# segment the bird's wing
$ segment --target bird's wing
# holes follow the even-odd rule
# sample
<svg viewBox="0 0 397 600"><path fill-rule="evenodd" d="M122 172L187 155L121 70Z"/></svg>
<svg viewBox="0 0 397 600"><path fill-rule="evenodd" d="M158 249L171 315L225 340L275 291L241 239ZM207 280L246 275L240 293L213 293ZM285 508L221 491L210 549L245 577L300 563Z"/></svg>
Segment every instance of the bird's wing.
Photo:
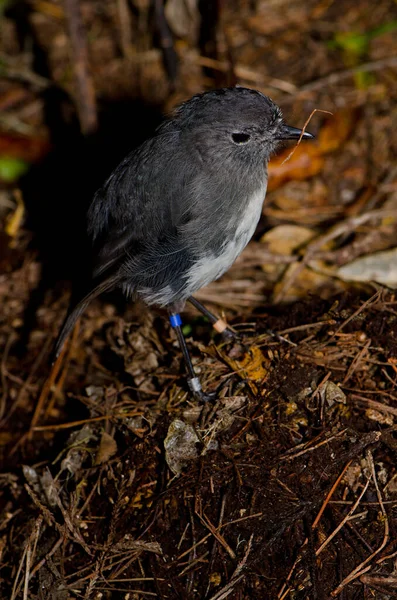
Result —
<svg viewBox="0 0 397 600"><path fill-rule="evenodd" d="M128 257L137 257L160 242L172 240L178 226L179 216L174 205L183 194L185 185L184 176L175 166L175 153L170 151L175 147L176 141L159 136L147 141L138 149L125 158L115 170L101 189L96 193L88 213L88 232L94 243L94 264L93 277L102 279L108 274L116 271Z"/></svg>
<svg viewBox="0 0 397 600"><path fill-rule="evenodd" d="M54 353L54 359L60 354L65 341L77 320L88 305L96 296L123 283L123 275L120 268L132 255L147 254L147 248L154 244L173 229L171 200L173 196L169 188L162 186L168 172L167 145L153 138L125 158L113 172L102 188L95 194L87 215L87 230L93 242L93 276L82 299L71 306L58 338Z"/></svg>

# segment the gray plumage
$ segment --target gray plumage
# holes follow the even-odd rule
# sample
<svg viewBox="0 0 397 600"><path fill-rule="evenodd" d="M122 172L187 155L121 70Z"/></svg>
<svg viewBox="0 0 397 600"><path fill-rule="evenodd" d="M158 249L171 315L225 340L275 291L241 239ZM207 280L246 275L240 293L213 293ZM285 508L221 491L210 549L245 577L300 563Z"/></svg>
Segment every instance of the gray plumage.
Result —
<svg viewBox="0 0 397 600"><path fill-rule="evenodd" d="M56 357L77 319L92 299L104 291L119 287L131 298L139 297L148 304L181 309L189 296L223 274L231 265L252 237L259 218L266 191L268 159L281 139L296 138L298 130L285 126L280 110L269 98L254 90L238 87L212 91L195 96L180 106L171 117L162 124L154 135L124 159L94 196L87 218L88 235L92 238L95 257L91 290L84 299L71 310L61 331L55 350Z"/></svg>

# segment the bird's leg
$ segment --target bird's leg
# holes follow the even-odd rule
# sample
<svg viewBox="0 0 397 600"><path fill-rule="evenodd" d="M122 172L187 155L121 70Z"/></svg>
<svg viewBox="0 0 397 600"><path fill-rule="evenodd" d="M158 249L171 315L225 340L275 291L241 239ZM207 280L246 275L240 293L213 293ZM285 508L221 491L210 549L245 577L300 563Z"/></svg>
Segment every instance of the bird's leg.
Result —
<svg viewBox="0 0 397 600"><path fill-rule="evenodd" d="M202 304L191 295L188 300L196 309L209 319L213 327L217 332L221 334L223 338L227 341L238 339L238 335L228 326L224 320L210 311Z"/></svg>
<svg viewBox="0 0 397 600"><path fill-rule="evenodd" d="M188 374L188 385L194 396L198 399L208 401L210 397L203 393L200 381L195 372L181 326L182 324L182 320L180 314L175 312L170 311L169 318L171 326L175 330L185 363Z"/></svg>

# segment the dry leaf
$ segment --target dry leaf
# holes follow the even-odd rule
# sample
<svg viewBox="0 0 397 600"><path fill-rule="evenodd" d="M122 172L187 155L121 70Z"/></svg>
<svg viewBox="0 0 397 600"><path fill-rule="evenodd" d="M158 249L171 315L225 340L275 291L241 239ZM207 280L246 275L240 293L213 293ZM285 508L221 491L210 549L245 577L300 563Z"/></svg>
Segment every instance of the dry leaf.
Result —
<svg viewBox="0 0 397 600"><path fill-rule="evenodd" d="M273 289L273 298L279 301L281 297L283 302L292 302L303 298L307 298L308 293L312 293L315 289L319 293L324 288L331 292L335 292L340 289L340 284L338 287L338 281L330 278L328 274L324 274L320 272L325 266L322 261L311 261L310 268L307 267L301 270L300 264L296 263L290 264L287 268L285 274L282 279L276 283ZM285 280L293 282L286 287ZM314 268L318 268L319 272L315 271ZM293 275L296 270L298 275Z"/></svg>
<svg viewBox="0 0 397 600"><path fill-rule="evenodd" d="M351 281L367 282L374 281L393 288L397 288L397 247L393 249L363 256L341 267L337 272L337 276L344 280Z"/></svg>
<svg viewBox="0 0 397 600"><path fill-rule="evenodd" d="M323 397L327 402L329 406L333 406L335 403L339 403L346 404L346 395L338 385L331 381L327 381L322 388L321 393Z"/></svg>
<svg viewBox="0 0 397 600"><path fill-rule="evenodd" d="M277 254L290 255L297 249L303 246L312 239L316 234L316 232L308 228L296 225L285 224L274 227L263 235L260 240L261 242L266 244L270 252Z"/></svg>
<svg viewBox="0 0 397 600"><path fill-rule="evenodd" d="M296 225L285 224L277 226L268 231L261 237L260 242L266 245L267 248L272 254L288 256L292 255L297 248L304 247L316 235L315 231L308 228ZM262 265L263 272L270 274L280 275L285 269L285 265L267 263Z"/></svg>
<svg viewBox="0 0 397 600"><path fill-rule="evenodd" d="M317 140L297 146L289 160L285 162L285 160L291 153L291 149L287 149L272 160L269 165L269 177L268 190L271 191L277 188L287 181L308 179L321 171L323 167L326 155L340 147L344 141L348 138L353 128L356 118L356 111L350 109L346 109L339 112L326 122L324 126L320 131Z"/></svg>
<svg viewBox="0 0 397 600"><path fill-rule="evenodd" d="M258 391L255 383L265 380L268 375L270 364L269 359L264 356L260 348L254 345L253 344L241 359L237 360L226 355L222 356L225 361L242 379L247 380L254 392L257 393Z"/></svg>
<svg viewBox="0 0 397 600"><path fill-rule="evenodd" d="M102 464L108 461L117 451L117 445L113 437L104 431L102 434L95 462L96 465Z"/></svg>
<svg viewBox="0 0 397 600"><path fill-rule="evenodd" d="M199 439L193 427L177 418L170 424L166 438L164 442L166 460L170 469L175 475L179 475L185 465L192 460L196 459L198 455L198 450L197 446Z"/></svg>
<svg viewBox="0 0 397 600"><path fill-rule="evenodd" d="M272 191L276 189L286 182L292 180L304 180L309 178L320 172L323 167L325 159L323 155L319 150L317 145L314 142L310 144L300 145L289 161L283 162L289 153L282 153L270 162L268 167L269 173L268 191Z"/></svg>
<svg viewBox="0 0 397 600"><path fill-rule="evenodd" d="M247 378L253 381L260 381L267 377L268 371L269 361L263 354L260 348L256 346L251 346L249 351L240 361L236 361L240 369L241 367L245 371Z"/></svg>
<svg viewBox="0 0 397 600"><path fill-rule="evenodd" d="M367 409L365 412L366 416L371 420L375 421L383 425L386 425L391 426L394 424L394 420L392 415L390 414L385 414L373 409Z"/></svg>
<svg viewBox="0 0 397 600"><path fill-rule="evenodd" d="M22 160L28 163L36 163L43 159L49 152L51 148L49 141L46 138L30 137L14 134L2 132L0 136L0 156L5 156Z"/></svg>
<svg viewBox="0 0 397 600"><path fill-rule="evenodd" d="M16 207L13 213L7 217L5 228L6 234L12 238L15 238L22 224L25 213L25 207L23 199L20 190L15 190L14 195L16 202Z"/></svg>

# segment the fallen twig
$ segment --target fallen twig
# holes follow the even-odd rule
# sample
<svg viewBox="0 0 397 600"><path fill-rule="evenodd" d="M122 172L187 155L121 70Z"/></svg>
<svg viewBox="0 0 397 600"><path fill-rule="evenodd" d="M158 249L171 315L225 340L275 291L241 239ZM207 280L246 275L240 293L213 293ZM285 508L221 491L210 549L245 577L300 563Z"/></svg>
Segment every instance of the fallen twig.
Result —
<svg viewBox="0 0 397 600"><path fill-rule="evenodd" d="M243 558L239 563L234 572L229 583L220 590L213 596L209 600L224 600L232 591L234 586L239 582L244 575L240 573L246 564L249 555L251 551L254 534L251 534L250 538L248 542L247 549Z"/></svg>
<svg viewBox="0 0 397 600"><path fill-rule="evenodd" d="M389 537L389 523L387 514L383 504L382 498L378 484L372 454L369 449L367 452L367 459L370 464L371 472L375 487L384 522L384 535L382 543L377 550L376 550L361 563L346 577L343 580L336 589L331 592L331 596L334 597L338 596L347 585L362 575L370 569L372 565L368 565L371 561L387 544Z"/></svg>
<svg viewBox="0 0 397 600"><path fill-rule="evenodd" d="M328 114L333 115L333 113L329 111L320 109L314 109L309 116L304 125L301 131L301 133L297 142L291 151L283 161L282 160L281 166L291 158L300 144L302 140L307 127L307 126L315 113L318 112L324 113Z"/></svg>
<svg viewBox="0 0 397 600"><path fill-rule="evenodd" d="M360 503L361 500L367 490L370 480L368 479L364 487L356 501L348 513L330 535L321 545L316 551L316 556L318 556L335 536L338 533L351 517Z"/></svg>

